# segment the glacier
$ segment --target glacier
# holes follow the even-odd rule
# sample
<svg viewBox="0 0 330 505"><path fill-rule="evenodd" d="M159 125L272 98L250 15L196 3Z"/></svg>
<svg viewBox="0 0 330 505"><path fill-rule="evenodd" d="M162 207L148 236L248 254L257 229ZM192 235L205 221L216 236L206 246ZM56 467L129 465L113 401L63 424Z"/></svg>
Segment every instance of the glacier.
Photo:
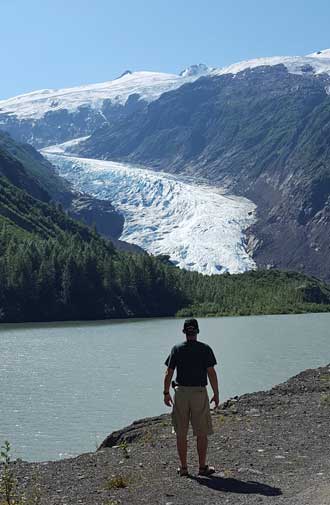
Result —
<svg viewBox="0 0 330 505"><path fill-rule="evenodd" d="M70 181L77 190L89 193L101 199L109 199L115 207L125 218L125 225L120 239L140 246L148 252L154 255L166 254L174 264L182 268L207 274L238 273L257 268L254 261L247 251L244 230L255 221L255 204L248 199L227 194L220 188L213 187L191 178L176 176L162 172L157 172L125 163L83 158L65 154L65 150L59 146L47 147L41 151L58 169L60 175Z"/></svg>

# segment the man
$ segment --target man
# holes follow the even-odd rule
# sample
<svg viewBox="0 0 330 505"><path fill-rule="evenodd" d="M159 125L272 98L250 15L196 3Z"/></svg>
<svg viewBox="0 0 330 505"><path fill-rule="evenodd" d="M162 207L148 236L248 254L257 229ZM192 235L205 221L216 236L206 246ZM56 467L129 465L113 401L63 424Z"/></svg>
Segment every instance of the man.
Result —
<svg viewBox="0 0 330 505"><path fill-rule="evenodd" d="M172 420L177 439L177 449L181 465L178 469L179 476L188 476L187 459L187 435L190 420L193 428L193 433L197 438L197 448L199 459L199 475L212 475L215 471L214 467L206 465L206 458L208 442L208 435L213 433L209 401L206 387L208 377L214 393L210 403L214 402L216 409L219 404L219 396L217 375L214 367L217 363L213 352L210 346L197 340L199 329L197 319L189 319L184 322L183 332L186 336L186 340L174 346L165 362L167 368L164 379L164 401L167 406L173 405ZM171 382L175 368L177 372L175 390L173 402L170 393Z"/></svg>

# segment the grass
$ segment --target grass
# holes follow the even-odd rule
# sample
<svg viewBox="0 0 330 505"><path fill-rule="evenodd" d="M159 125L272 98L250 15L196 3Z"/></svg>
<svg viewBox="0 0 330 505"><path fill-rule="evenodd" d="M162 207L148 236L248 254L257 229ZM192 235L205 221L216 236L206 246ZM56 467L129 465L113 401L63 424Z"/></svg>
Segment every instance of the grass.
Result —
<svg viewBox="0 0 330 505"><path fill-rule="evenodd" d="M156 442L155 436L151 429L147 429L140 438L140 441L144 443L151 444L149 445L154 446Z"/></svg>
<svg viewBox="0 0 330 505"><path fill-rule="evenodd" d="M0 501L0 505L40 505L41 499L41 491L38 476L35 472L32 478L32 483L28 494L24 493L20 495L18 491L17 479L16 479L12 465L11 454L10 455L11 447L10 442L6 440L0 451L0 463L2 463L3 467L0 479L0 493L3 499Z"/></svg>
<svg viewBox="0 0 330 505"><path fill-rule="evenodd" d="M11 447L9 441L6 440L1 448L0 455L0 460L3 465L3 469L1 474L0 485L0 492L4 499L0 504L11 505L17 505L22 502L17 498L17 483L11 463L11 458L10 453Z"/></svg>
<svg viewBox="0 0 330 505"><path fill-rule="evenodd" d="M129 451L130 453L130 449L128 449L128 444L126 440L123 440L119 445L119 446L122 451L124 458L128 459L130 456Z"/></svg>
<svg viewBox="0 0 330 505"><path fill-rule="evenodd" d="M217 425L221 425L226 422L226 417L229 417L227 416L223 416L225 415L221 414L217 416L215 416L213 417L212 422L216 424Z"/></svg>
<svg viewBox="0 0 330 505"><path fill-rule="evenodd" d="M321 374L319 378L320 380L320 381L328 383L330 382L330 374Z"/></svg>
<svg viewBox="0 0 330 505"><path fill-rule="evenodd" d="M106 483L106 490L122 489L128 487L128 478L122 475L113 475Z"/></svg>
<svg viewBox="0 0 330 505"><path fill-rule="evenodd" d="M330 404L330 394L326 393L321 393L320 398L320 404L325 406L329 406Z"/></svg>

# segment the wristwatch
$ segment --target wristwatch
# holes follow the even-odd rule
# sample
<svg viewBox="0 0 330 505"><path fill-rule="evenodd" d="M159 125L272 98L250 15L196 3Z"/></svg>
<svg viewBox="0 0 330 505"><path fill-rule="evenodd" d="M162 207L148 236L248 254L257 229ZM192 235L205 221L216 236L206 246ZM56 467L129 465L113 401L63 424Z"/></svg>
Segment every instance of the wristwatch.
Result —
<svg viewBox="0 0 330 505"><path fill-rule="evenodd" d="M165 395L169 394L169 391L166 392L165 390L163 393Z"/></svg>

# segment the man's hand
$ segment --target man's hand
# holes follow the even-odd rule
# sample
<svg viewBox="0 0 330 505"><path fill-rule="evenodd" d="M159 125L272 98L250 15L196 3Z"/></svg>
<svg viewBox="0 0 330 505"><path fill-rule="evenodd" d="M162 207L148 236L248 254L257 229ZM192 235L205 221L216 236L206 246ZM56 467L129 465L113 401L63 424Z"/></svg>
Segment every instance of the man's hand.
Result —
<svg viewBox="0 0 330 505"><path fill-rule="evenodd" d="M172 404L173 406L173 402L170 394L169 392L168 394L164 395L164 401L165 405L169 406L170 408Z"/></svg>
<svg viewBox="0 0 330 505"><path fill-rule="evenodd" d="M214 402L215 406L214 408L217 408L219 405L219 395L215 395L211 398L210 403Z"/></svg>
<svg viewBox="0 0 330 505"><path fill-rule="evenodd" d="M165 395L164 393L164 401L165 405L169 406L173 405L172 399L169 390L170 392L171 381L173 376L174 370L175 369L167 368L165 373L164 382L164 391L162 392L169 392Z"/></svg>
<svg viewBox="0 0 330 505"><path fill-rule="evenodd" d="M217 375L215 370L214 367L208 367L207 369L207 373L213 390L213 394L214 394L211 400L210 399L210 403L214 402L216 409L219 405L219 393Z"/></svg>

